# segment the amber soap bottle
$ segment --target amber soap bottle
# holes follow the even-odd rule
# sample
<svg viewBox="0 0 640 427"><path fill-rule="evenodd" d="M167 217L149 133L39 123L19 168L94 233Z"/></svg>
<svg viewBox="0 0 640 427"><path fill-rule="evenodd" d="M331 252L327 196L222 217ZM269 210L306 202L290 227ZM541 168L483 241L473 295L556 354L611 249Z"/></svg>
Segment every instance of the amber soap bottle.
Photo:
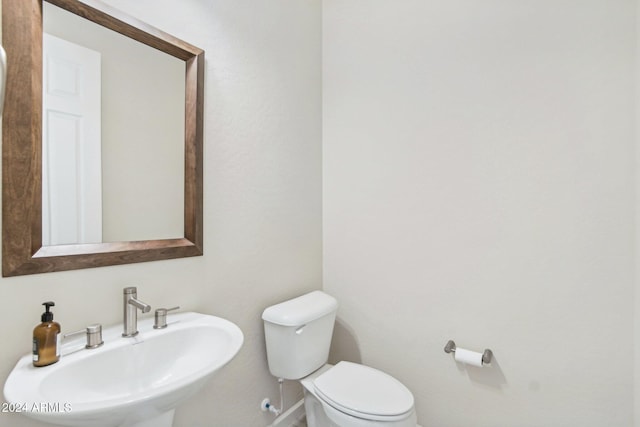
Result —
<svg viewBox="0 0 640 427"><path fill-rule="evenodd" d="M33 333L33 365L37 367L46 366L57 362L60 357L60 351L61 328L59 324L53 321L53 314L50 310L50 307L55 306L55 302L45 302L42 304L46 307L46 311L42 314L41 319L42 323L35 327Z"/></svg>

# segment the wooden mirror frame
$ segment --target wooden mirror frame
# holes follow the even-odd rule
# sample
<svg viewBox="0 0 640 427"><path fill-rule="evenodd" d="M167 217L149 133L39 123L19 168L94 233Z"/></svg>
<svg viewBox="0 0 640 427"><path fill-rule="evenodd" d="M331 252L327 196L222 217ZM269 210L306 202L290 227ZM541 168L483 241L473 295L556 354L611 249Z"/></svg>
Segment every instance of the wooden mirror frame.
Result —
<svg viewBox="0 0 640 427"><path fill-rule="evenodd" d="M204 51L148 25L97 0L45 0L72 13L185 61L185 172L184 195L184 238L110 243L42 246L42 66L43 0L2 0L2 37L8 64L6 95L2 124L2 273L3 277L168 259L203 255L203 108L204 86Z"/></svg>

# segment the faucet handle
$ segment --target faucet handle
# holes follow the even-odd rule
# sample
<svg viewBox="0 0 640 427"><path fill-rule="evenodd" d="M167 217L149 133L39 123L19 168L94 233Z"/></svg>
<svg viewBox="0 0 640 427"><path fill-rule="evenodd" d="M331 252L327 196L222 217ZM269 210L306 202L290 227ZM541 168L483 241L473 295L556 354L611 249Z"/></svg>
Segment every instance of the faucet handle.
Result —
<svg viewBox="0 0 640 427"><path fill-rule="evenodd" d="M97 348L104 344L102 337L102 324L94 324L87 326L86 330L87 336L87 343L86 348L91 349Z"/></svg>
<svg viewBox="0 0 640 427"><path fill-rule="evenodd" d="M155 320L154 329L162 329L167 327L166 319L168 310L169 311L171 311L176 310L181 308L178 306L171 308L168 309L164 308L159 308L155 310Z"/></svg>
<svg viewBox="0 0 640 427"><path fill-rule="evenodd" d="M104 344L102 337L102 324L93 324L88 326L84 329L76 331L63 335L63 339L84 333L86 334L86 343L85 348L89 349L93 349L99 347Z"/></svg>

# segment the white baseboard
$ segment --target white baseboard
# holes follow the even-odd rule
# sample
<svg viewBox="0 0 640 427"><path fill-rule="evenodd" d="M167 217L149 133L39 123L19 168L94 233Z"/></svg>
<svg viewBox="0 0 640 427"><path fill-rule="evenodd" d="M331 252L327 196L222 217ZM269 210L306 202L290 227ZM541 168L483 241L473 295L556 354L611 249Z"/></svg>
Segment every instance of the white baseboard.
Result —
<svg viewBox="0 0 640 427"><path fill-rule="evenodd" d="M299 400L301 401L296 402L293 406L286 411L275 419L273 423L267 427L297 427L299 422L305 418L304 400Z"/></svg>

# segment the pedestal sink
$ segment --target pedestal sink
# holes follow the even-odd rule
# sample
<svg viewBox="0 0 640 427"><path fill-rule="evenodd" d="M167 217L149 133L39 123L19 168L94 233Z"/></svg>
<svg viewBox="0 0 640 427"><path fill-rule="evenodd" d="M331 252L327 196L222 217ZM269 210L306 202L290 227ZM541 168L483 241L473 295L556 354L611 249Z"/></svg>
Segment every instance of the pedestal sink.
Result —
<svg viewBox="0 0 640 427"><path fill-rule="evenodd" d="M153 329L153 319L145 319L138 322L139 335L131 338L123 338L121 324L104 330L104 346L90 350L84 349L65 355L65 346L60 361L50 366L37 368L32 365L31 354L21 358L7 379L4 389L4 395L7 403L27 416L45 422L67 426L92 427L171 427L175 408L197 392L213 374L229 362L238 352L243 342L243 334L235 324L218 317L191 312L172 315L166 329Z"/></svg>

